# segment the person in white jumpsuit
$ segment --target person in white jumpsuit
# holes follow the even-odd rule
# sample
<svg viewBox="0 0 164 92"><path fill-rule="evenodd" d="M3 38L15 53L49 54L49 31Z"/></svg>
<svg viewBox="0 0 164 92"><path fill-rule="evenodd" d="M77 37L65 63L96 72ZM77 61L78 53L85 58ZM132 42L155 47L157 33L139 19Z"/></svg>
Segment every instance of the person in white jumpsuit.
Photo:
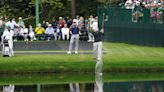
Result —
<svg viewBox="0 0 164 92"><path fill-rule="evenodd" d="M2 39L2 40L1 44L3 44L2 51L3 56L4 54L4 47L3 40L8 40L9 48L9 56L14 56L13 45L13 38L14 34L13 29L12 31L10 26L6 26L6 27L1 37Z"/></svg>

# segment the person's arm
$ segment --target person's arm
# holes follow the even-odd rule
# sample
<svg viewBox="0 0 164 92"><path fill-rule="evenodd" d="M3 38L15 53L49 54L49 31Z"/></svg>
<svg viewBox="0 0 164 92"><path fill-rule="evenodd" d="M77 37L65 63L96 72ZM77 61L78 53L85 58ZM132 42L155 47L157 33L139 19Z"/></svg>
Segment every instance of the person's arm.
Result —
<svg viewBox="0 0 164 92"><path fill-rule="evenodd" d="M3 43L4 37L6 36L6 32L5 29L1 37L1 46Z"/></svg>
<svg viewBox="0 0 164 92"><path fill-rule="evenodd" d="M45 33L45 29L43 27L42 29L43 35Z"/></svg>
<svg viewBox="0 0 164 92"><path fill-rule="evenodd" d="M104 29L103 27L100 31L103 35L104 33Z"/></svg>
<svg viewBox="0 0 164 92"><path fill-rule="evenodd" d="M38 28L35 28L35 33L39 32L38 31Z"/></svg>
<svg viewBox="0 0 164 92"><path fill-rule="evenodd" d="M72 24L69 29L70 33L71 35L72 33Z"/></svg>

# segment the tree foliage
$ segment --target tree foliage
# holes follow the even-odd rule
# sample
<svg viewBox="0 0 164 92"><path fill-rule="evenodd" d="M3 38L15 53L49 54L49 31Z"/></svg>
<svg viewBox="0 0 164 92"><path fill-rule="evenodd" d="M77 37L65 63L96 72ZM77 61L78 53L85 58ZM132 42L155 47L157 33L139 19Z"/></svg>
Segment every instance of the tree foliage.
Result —
<svg viewBox="0 0 164 92"><path fill-rule="evenodd" d="M3 16L7 18L17 17L22 16L23 18L34 17L35 15L35 1L37 0L0 0L0 16ZM60 16L71 16L71 0L40 0L40 16L42 20L52 20L53 17L58 18ZM115 4L121 0L76 0L76 12L78 15L88 17L90 15L94 15L98 14L96 12L97 7L101 5L108 5Z"/></svg>

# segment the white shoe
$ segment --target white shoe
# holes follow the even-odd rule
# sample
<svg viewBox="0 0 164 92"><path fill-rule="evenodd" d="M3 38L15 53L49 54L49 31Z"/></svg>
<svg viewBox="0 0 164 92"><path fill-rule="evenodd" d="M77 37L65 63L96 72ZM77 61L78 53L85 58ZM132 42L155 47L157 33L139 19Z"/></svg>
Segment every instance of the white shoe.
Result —
<svg viewBox="0 0 164 92"><path fill-rule="evenodd" d="M77 50L76 52L75 50L75 54L78 54Z"/></svg>
<svg viewBox="0 0 164 92"><path fill-rule="evenodd" d="M67 54L71 54L71 51L68 51Z"/></svg>
<svg viewBox="0 0 164 92"><path fill-rule="evenodd" d="M91 40L88 40L88 42L91 42Z"/></svg>

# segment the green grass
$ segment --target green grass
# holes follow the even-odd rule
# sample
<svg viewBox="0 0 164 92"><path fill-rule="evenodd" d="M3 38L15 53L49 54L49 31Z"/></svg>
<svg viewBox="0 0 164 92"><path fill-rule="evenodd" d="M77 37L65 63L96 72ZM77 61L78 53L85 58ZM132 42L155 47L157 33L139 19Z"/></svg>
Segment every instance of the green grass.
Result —
<svg viewBox="0 0 164 92"><path fill-rule="evenodd" d="M0 57L0 73L13 73L20 72L18 73L35 72L94 72L95 64L92 54L80 54L76 55L72 54L73 55L61 54L38 54L40 55L32 54L33 55L25 54L18 54L13 57L9 58ZM155 72L163 72L164 70L164 48L156 47L148 47L142 46L130 45L123 43L112 43L104 42L104 47L106 54L103 55L104 68L104 72Z"/></svg>

